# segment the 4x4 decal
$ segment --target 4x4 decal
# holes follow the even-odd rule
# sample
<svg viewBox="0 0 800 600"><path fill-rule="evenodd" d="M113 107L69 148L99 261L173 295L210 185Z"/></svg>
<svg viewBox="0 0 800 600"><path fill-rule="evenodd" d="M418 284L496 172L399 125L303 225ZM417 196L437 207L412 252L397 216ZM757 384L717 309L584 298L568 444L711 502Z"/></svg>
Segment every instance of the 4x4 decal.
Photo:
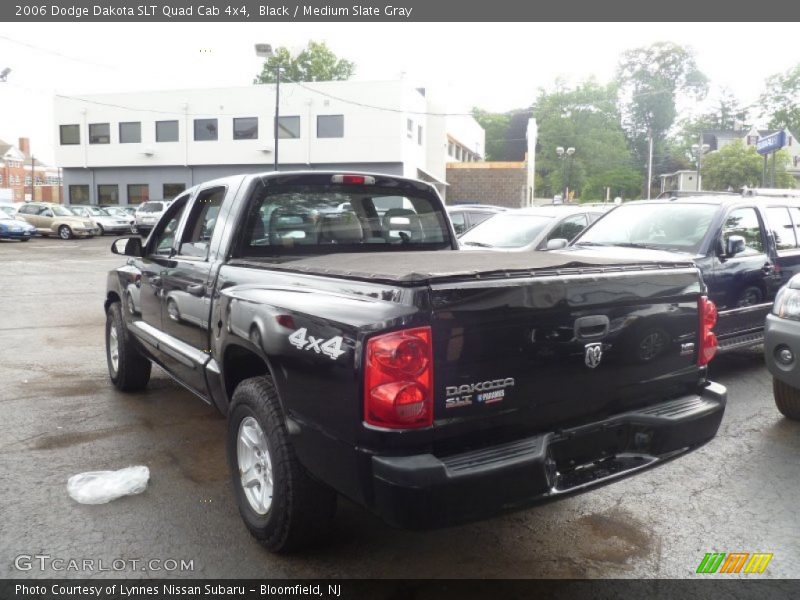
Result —
<svg viewBox="0 0 800 600"><path fill-rule="evenodd" d="M307 335L307 328L300 328L288 337L289 342L294 346L300 350L304 350L313 351L318 354L323 354L334 360L338 358L347 351L342 350L343 337L337 336L327 339Z"/></svg>

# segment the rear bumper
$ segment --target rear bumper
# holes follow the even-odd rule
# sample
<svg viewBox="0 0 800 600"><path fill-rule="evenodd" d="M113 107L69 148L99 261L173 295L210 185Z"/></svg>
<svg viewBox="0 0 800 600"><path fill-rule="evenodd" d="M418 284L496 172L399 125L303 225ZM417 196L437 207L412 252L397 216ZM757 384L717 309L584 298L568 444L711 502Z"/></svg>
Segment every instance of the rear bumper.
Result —
<svg viewBox="0 0 800 600"><path fill-rule="evenodd" d="M764 355L767 366L771 374L777 379L795 388L800 388L800 339L800 321L781 318L771 314L766 317L764 344ZM793 353L793 360L786 364L777 361L775 353L784 348L788 348Z"/></svg>
<svg viewBox="0 0 800 600"><path fill-rule="evenodd" d="M390 524L408 528L430 528L478 519L619 478L700 446L715 436L723 416L727 393L722 385L710 383L695 395L689 395L563 431L545 433L513 442L447 457L439 457L429 454L410 456L372 456L372 473L374 489L374 511Z"/></svg>

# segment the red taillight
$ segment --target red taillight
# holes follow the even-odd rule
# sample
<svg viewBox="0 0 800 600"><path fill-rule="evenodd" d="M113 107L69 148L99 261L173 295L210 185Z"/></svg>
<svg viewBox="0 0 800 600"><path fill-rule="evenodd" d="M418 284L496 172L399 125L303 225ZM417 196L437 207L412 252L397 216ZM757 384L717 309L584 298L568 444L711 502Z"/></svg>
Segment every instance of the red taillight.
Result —
<svg viewBox="0 0 800 600"><path fill-rule="evenodd" d="M375 185L375 178L371 176L340 174L332 175L332 183L350 185Z"/></svg>
<svg viewBox="0 0 800 600"><path fill-rule="evenodd" d="M712 330L717 321L717 310L715 304L705 296L701 296L698 301L698 305L700 322L700 332L697 364L701 366L708 364L716 354L718 345L716 336Z"/></svg>
<svg viewBox="0 0 800 600"><path fill-rule="evenodd" d="M432 348L430 327L422 327L395 332L374 337L367 342L365 363L364 418L366 423L384 428L403 429L431 426L433 421L433 399Z"/></svg>

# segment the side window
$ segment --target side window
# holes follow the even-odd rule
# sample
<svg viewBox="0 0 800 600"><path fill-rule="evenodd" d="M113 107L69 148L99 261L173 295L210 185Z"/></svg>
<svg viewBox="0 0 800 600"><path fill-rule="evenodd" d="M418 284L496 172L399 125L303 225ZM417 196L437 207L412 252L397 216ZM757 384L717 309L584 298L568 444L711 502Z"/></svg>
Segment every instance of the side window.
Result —
<svg viewBox="0 0 800 600"><path fill-rule="evenodd" d="M797 245L797 241L795 235L794 226L787 207L771 207L766 209L770 229L772 232L778 250L794 249Z"/></svg>
<svg viewBox="0 0 800 600"><path fill-rule="evenodd" d="M578 235L587 225L587 220L585 214L577 214L564 219L547 235L547 240L558 239L566 239L568 242Z"/></svg>
<svg viewBox="0 0 800 600"><path fill-rule="evenodd" d="M175 238L176 232L188 200L189 196L186 195L173 202L166 211L164 216L157 226L153 234L155 240L149 244L149 249L151 253L159 256L171 256Z"/></svg>
<svg viewBox="0 0 800 600"><path fill-rule="evenodd" d="M217 219L222 202L225 196L226 187L215 187L200 192L194 202L183 234L179 251L181 255L207 258L210 242L217 223Z"/></svg>
<svg viewBox="0 0 800 600"><path fill-rule="evenodd" d="M476 212L470 212L469 215L471 226L474 226L488 219L494 215L494 213Z"/></svg>
<svg viewBox="0 0 800 600"><path fill-rule="evenodd" d="M460 235L462 233L466 230L467 226L466 220L464 212L456 212L454 213L450 213L450 218L453 224L456 235Z"/></svg>
<svg viewBox="0 0 800 600"><path fill-rule="evenodd" d="M745 251L741 255L750 255L764 253L764 245L758 217L754 208L740 208L732 211L728 216L723 227L723 240L727 245L727 240L730 236L734 235L743 237L745 241Z"/></svg>

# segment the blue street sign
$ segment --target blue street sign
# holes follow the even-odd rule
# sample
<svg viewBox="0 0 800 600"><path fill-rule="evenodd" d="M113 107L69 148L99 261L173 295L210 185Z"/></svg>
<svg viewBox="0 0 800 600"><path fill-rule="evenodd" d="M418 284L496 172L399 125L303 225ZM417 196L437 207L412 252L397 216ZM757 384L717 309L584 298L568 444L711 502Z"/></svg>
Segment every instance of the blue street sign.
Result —
<svg viewBox="0 0 800 600"><path fill-rule="evenodd" d="M777 132L757 140L756 147L757 153L764 155L778 150L785 146L786 140L785 131L779 131Z"/></svg>

